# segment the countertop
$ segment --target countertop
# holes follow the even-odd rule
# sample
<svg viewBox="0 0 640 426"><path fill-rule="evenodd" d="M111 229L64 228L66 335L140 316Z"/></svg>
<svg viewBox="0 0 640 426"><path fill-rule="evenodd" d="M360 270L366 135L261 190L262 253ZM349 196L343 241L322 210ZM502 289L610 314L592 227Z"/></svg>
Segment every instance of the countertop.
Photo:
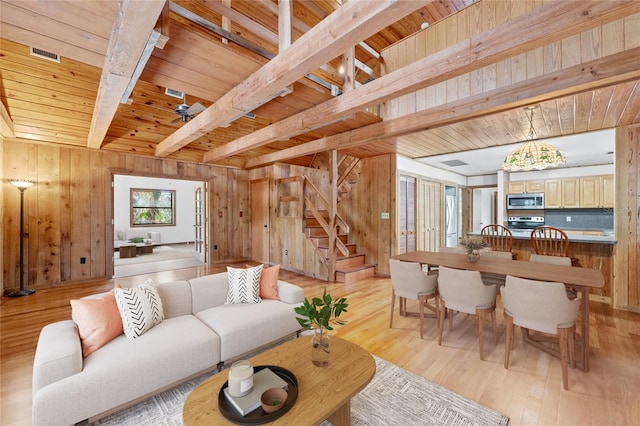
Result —
<svg viewBox="0 0 640 426"><path fill-rule="evenodd" d="M568 234L569 240L572 242L589 243L612 244L617 244L617 241L614 236L612 232L605 231L605 235L582 235ZM527 230L511 230L514 239L530 239L531 231ZM470 232L467 234L471 236L476 235L480 235L480 232Z"/></svg>

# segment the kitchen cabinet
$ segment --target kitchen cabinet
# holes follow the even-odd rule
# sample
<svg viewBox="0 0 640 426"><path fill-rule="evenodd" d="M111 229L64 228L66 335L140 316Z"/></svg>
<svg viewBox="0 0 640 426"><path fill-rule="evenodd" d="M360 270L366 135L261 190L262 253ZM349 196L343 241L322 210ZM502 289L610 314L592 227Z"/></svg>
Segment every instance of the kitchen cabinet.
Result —
<svg viewBox="0 0 640 426"><path fill-rule="evenodd" d="M545 181L545 208L580 208L580 187L578 178L570 178L568 179L549 179Z"/></svg>
<svg viewBox="0 0 640 426"><path fill-rule="evenodd" d="M541 193L545 191L545 180L536 180L534 181L519 181L509 182L509 186L508 193L512 194L531 193Z"/></svg>
<svg viewBox="0 0 640 426"><path fill-rule="evenodd" d="M580 180L580 207L585 208L589 208L614 207L614 184L613 175L604 175L602 176L594 176L582 178Z"/></svg>

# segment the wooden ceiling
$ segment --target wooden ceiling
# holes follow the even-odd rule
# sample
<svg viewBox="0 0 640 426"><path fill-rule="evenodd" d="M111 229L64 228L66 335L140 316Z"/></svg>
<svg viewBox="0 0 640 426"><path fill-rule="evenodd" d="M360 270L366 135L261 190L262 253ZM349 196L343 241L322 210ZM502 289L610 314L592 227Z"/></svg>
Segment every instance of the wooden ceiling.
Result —
<svg viewBox="0 0 640 426"><path fill-rule="evenodd" d="M183 123L173 109L183 101L165 94L165 88L184 92L186 104L199 103L210 109L201 116L215 117L214 105L220 105L224 98L263 70L265 65L278 54L278 2L274 0L180 0L166 3L155 27L167 38L163 48L155 48L143 69L127 102L118 105L99 144L100 149L157 156L159 144L187 124L194 128L201 125L197 119ZM109 96L100 90L105 84L105 56L115 55L113 45L122 32L112 32L118 13L118 1L1 0L0 15L1 64L0 99L12 123L15 137L74 146L87 146L92 130L105 112L100 108L100 99ZM332 135L347 135L377 123L380 130L370 143L341 147L341 152L360 158L394 152L413 158L512 143L522 140L528 129L528 120L521 106L463 120L450 120L434 126L423 125L410 133L387 132L380 117L364 110L353 112L331 122L308 126L305 130L244 149L237 149L230 155L217 155L242 137L249 138L273 124L305 113L334 99L330 87L342 88L341 58L339 54L295 80L284 94L251 109L255 117L242 116L199 135L179 149L167 152L168 157L235 167L249 167L264 164L270 158L308 166L313 158L313 148L328 149L321 141ZM584 132L640 122L640 86L635 79L605 87L540 102L542 114L536 119L536 130L541 138ZM471 4L473 0L416 1L413 13L387 24L355 46L355 86L381 78L381 63L377 53L419 30L424 22L431 25ZM317 26L328 24L330 15L341 6L339 0L292 0L292 43ZM30 55L30 46L58 54L61 61L55 62ZM229 28L228 41L216 33L216 26ZM275 156L281 152L291 152L284 158ZM310 111L306 120L314 121Z"/></svg>

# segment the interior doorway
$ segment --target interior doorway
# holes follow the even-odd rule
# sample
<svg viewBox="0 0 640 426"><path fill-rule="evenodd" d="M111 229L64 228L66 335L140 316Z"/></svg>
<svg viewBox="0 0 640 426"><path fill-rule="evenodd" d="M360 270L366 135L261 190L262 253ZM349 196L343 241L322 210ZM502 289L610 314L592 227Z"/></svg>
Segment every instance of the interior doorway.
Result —
<svg viewBox="0 0 640 426"><path fill-rule="evenodd" d="M270 187L268 179L262 179L251 182L251 210L252 214L251 221L251 243L252 260L268 264L270 257L270 232L269 227L270 193L269 189Z"/></svg>
<svg viewBox="0 0 640 426"><path fill-rule="evenodd" d="M114 174L112 178L112 197L113 251L111 276L124 276L131 270L145 269L139 265L146 263L145 268L151 268L154 262L153 272L175 269L186 262L191 266L206 264L208 260L208 249L209 229L207 192L210 184L204 181L175 179L160 177ZM157 223L152 220L147 224L141 224L134 220L134 210L141 208L133 202L134 194L147 191L172 192L172 196L170 206L173 210L173 219L169 224ZM137 251L133 257L121 257L119 247L123 244L146 245ZM168 210L166 202L159 209ZM156 206L149 205L149 210Z"/></svg>

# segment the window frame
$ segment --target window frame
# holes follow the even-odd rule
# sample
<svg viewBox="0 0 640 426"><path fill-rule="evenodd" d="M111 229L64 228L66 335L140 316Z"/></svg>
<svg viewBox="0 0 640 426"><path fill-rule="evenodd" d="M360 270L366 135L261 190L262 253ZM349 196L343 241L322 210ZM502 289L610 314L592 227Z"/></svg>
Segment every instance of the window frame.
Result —
<svg viewBox="0 0 640 426"><path fill-rule="evenodd" d="M130 188L130 226L133 228L137 228L153 226L153 227L168 226L176 226L176 190L162 189L134 188ZM134 212L137 209L155 209L171 210L171 223L158 223L154 222L144 223L135 223ZM166 193L170 194L170 207L158 206L135 206L134 193ZM142 197L136 196L137 199Z"/></svg>

